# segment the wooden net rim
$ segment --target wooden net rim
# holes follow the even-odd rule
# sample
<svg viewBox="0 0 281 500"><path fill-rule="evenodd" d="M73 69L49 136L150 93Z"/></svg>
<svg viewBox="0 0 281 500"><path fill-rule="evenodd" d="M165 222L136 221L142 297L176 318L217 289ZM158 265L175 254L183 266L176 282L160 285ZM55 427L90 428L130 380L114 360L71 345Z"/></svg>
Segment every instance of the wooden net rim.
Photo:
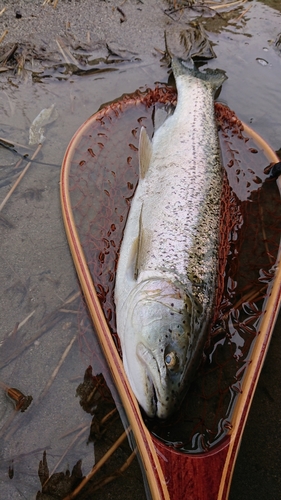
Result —
<svg viewBox="0 0 281 500"><path fill-rule="evenodd" d="M153 500L168 500L170 496L152 437L144 424L137 401L132 391L108 326L95 290L75 224L71 203L69 189L69 177L71 166L71 158L87 128L102 118L110 105L102 109L85 121L72 138L67 148L62 164L60 189L61 203L64 223L68 241L82 290L84 294L91 317L125 411L136 441L138 449L144 468ZM243 383L243 390L236 403L232 418L232 429L227 439L211 451L203 454L192 455L192 460L201 460L205 457L218 453L224 448L228 446L228 450L221 477L218 500L227 498L236 458L252 400L268 347L278 313L281 297L281 283L280 246L278 254L276 274L260 327ZM263 151L269 162L275 163L280 160L269 145L252 129L243 123L244 130ZM125 97L126 104L136 104L143 101L143 97L140 95L136 98ZM281 182L280 177L277 182L281 194Z"/></svg>

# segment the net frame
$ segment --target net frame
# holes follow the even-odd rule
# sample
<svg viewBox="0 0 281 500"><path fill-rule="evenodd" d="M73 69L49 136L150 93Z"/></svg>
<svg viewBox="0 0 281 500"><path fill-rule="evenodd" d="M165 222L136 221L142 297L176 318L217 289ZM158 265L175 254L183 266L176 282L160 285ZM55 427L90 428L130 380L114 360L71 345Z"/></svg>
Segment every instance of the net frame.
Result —
<svg viewBox="0 0 281 500"><path fill-rule="evenodd" d="M83 124L72 140L67 150L63 164L61 182L61 193L64 219L69 242L80 281L89 309L115 381L125 408L128 418L133 428L142 459L147 472L152 498L169 498L166 491L159 489L159 483L163 482L163 477L158 467L159 463L153 451L154 446L150 435L143 424L134 396L131 392L114 344L100 306L100 302L92 283L86 260L79 242L79 238L75 227L68 190L68 177L71 166L70 156L79 142L80 135L91 120L102 120L106 109L100 111ZM227 445L228 451L224 463L218 498L225 498L229 487L236 455L249 410L251 402L276 318L280 301L280 294L281 272L279 263L280 259L280 251L279 249L276 276L271 288L270 294L260 326L257 340L252 351L253 360L249 365L243 383L243 391L239 395L239 399L232 416L232 427ZM243 123L244 131L263 149L270 162L279 162L278 158L262 138ZM149 105L149 92L144 96L139 94L138 99ZM151 465L158 468L158 477L155 484L155 478L151 471ZM124 100L117 104L116 112L118 113L118 106L124 104ZM132 98L128 96L125 100L127 104ZM279 180L277 182L280 191L281 187ZM138 101L134 96L134 104ZM164 99L167 100L167 93ZM170 101L175 103L175 99Z"/></svg>

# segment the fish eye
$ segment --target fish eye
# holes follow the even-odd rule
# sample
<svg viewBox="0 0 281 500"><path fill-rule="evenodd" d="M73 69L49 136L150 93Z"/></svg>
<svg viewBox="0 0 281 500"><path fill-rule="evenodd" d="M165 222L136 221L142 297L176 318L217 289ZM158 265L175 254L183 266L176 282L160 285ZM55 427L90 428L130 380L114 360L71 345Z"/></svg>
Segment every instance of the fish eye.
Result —
<svg viewBox="0 0 281 500"><path fill-rule="evenodd" d="M165 361L166 367L170 370L174 370L178 367L179 361L177 355L173 350L165 355Z"/></svg>

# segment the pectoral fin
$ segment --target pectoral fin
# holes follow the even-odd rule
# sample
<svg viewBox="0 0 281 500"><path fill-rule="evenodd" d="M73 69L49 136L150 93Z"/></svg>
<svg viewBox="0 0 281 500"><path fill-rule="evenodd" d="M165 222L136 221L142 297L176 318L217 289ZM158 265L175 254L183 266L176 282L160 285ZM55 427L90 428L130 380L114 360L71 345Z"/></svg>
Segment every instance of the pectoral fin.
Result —
<svg viewBox="0 0 281 500"><path fill-rule="evenodd" d="M143 207L141 207L139 219L139 227L137 236L135 237L130 246L128 257L126 265L126 272L128 279L133 280L137 280L140 271L142 270L146 260L149 249L150 244L152 237L151 231L143 227L142 218L142 211Z"/></svg>
<svg viewBox="0 0 281 500"><path fill-rule="evenodd" d="M132 279L137 280L138 274L138 270L140 262L140 253L142 241L142 206L141 208L139 220L139 229L137 237L134 239L131 245L127 263L127 273L129 273L130 279Z"/></svg>
<svg viewBox="0 0 281 500"><path fill-rule="evenodd" d="M148 170L151 159L152 153L152 145L150 140L144 127L142 127L140 132L139 145L139 173L140 179L144 178Z"/></svg>
<svg viewBox="0 0 281 500"><path fill-rule="evenodd" d="M127 273L131 280L135 280L136 278L136 270L137 260L139 241L139 237L137 237L133 242L131 247L127 265Z"/></svg>
<svg viewBox="0 0 281 500"><path fill-rule="evenodd" d="M138 246L137 251L135 267L135 279L137 279L140 271L143 267L145 263L149 249L150 244L152 236L150 230L144 228L143 225L142 219L142 215L143 205L140 213L139 224Z"/></svg>

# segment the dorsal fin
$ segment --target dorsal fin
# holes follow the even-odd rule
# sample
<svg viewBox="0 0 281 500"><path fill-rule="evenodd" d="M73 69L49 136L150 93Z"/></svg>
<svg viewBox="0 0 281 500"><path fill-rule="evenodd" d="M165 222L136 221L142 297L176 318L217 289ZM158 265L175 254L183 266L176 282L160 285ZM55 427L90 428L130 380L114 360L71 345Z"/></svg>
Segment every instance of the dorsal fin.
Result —
<svg viewBox="0 0 281 500"><path fill-rule="evenodd" d="M150 140L144 127L142 127L140 132L139 145L139 173L140 179L144 178L148 170L151 159L152 153L152 145Z"/></svg>

